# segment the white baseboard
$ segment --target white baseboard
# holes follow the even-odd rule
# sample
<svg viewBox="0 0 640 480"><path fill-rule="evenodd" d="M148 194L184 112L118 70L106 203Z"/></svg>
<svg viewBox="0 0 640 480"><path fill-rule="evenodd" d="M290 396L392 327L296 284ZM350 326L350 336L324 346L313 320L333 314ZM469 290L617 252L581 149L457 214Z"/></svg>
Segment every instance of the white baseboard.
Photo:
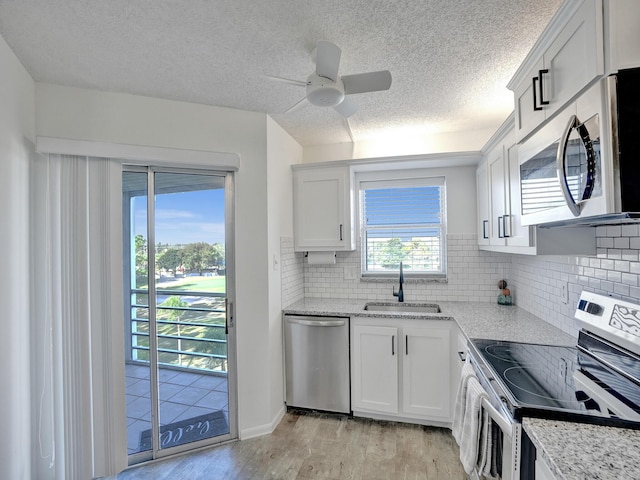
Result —
<svg viewBox="0 0 640 480"><path fill-rule="evenodd" d="M258 426L240 430L239 435L240 440L247 440L247 439L261 436L271 434L275 429L282 419L286 411L284 403L281 408L277 413L270 423Z"/></svg>

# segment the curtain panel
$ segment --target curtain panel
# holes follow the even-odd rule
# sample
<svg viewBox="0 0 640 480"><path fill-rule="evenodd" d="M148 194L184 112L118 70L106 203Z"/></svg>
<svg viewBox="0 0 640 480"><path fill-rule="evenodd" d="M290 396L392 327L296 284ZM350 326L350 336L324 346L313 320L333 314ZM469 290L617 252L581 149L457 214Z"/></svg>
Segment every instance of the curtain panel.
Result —
<svg viewBox="0 0 640 480"><path fill-rule="evenodd" d="M31 324L32 374L33 419L32 430L33 474L36 479L90 478L117 473L126 467L126 426L125 409L122 270L122 225L121 166L118 161L101 158L50 154L36 156L32 162L30 210L32 320Z"/></svg>

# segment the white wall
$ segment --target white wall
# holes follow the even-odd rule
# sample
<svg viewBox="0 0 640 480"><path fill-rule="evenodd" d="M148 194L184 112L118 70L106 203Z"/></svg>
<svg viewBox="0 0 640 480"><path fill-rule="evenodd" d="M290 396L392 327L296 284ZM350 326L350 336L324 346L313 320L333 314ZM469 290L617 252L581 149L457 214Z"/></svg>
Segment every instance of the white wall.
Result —
<svg viewBox="0 0 640 480"><path fill-rule="evenodd" d="M487 142L495 132L495 128L487 128L482 130L468 131L463 134L459 132L440 132L422 135L383 137L379 139L335 144L328 144L309 146L305 146L303 159L304 163L345 160L376 158L395 156L408 156L455 152L472 152L479 151Z"/></svg>
<svg viewBox="0 0 640 480"><path fill-rule="evenodd" d="M282 329L282 263L280 241L283 236L293 235L292 192L292 177L291 164L302 162L302 147L294 140L271 118L267 118L267 148L268 170L267 176L268 194L268 217L269 301L269 334L270 356L269 365L271 373L271 407L270 414L274 419L284 412L284 385Z"/></svg>
<svg viewBox="0 0 640 480"><path fill-rule="evenodd" d="M3 313L0 323L0 424L3 430L0 436L0 478L15 479L28 479L32 477L30 456L31 450L30 374L29 267L29 189L29 158L33 154L34 130L34 82L0 36L0 137L0 163L2 170L0 177L0 261L3 271L0 277L0 303Z"/></svg>
<svg viewBox="0 0 640 480"><path fill-rule="evenodd" d="M36 84L36 129L37 135L91 141L237 153L240 155L240 168L236 176L236 238L235 242L237 311L239 427L241 436L269 432L273 419L269 402L264 402L280 388L279 382L271 383L272 378L264 370L270 355L271 345L264 339L269 338L269 300L267 287L269 280L267 177L267 115L230 109L130 95L102 92L45 84Z"/></svg>

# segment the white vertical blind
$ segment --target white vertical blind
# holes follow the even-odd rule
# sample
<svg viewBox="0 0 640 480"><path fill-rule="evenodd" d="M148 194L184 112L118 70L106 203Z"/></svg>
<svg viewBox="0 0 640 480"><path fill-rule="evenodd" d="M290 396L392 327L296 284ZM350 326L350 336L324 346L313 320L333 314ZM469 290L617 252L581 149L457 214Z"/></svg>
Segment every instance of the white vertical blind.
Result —
<svg viewBox="0 0 640 480"><path fill-rule="evenodd" d="M36 326L31 346L35 363L44 367L36 386L40 400L36 429L39 443L38 478L90 478L117 473L126 466L126 425L124 403L124 370L122 348L122 265L120 165L111 160L83 157L50 155L36 158L33 163L31 216L33 265L32 304Z"/></svg>

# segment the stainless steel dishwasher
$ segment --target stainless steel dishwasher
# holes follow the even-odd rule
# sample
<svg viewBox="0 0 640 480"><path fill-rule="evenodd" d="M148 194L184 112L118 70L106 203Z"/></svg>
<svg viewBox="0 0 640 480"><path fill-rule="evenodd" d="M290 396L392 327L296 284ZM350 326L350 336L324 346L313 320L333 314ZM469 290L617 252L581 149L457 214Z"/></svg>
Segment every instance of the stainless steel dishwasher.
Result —
<svg viewBox="0 0 640 480"><path fill-rule="evenodd" d="M350 413L349 318L336 317L284 315L284 323L286 390L286 402L288 406L335 412Z"/></svg>

